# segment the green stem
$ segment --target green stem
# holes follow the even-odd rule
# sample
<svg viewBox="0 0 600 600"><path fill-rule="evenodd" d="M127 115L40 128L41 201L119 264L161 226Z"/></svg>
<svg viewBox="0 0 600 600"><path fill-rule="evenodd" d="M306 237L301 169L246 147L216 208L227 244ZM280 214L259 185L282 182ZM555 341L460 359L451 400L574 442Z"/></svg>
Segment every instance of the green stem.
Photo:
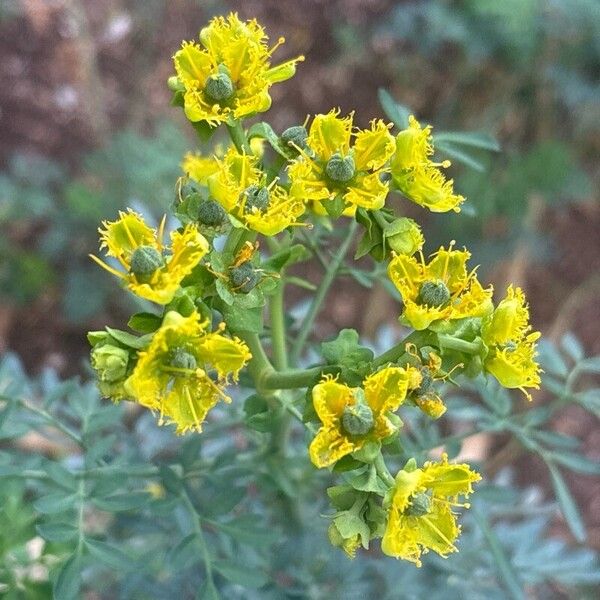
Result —
<svg viewBox="0 0 600 600"><path fill-rule="evenodd" d="M339 372L339 367L335 365L330 365L326 366L319 366L306 369L290 369L283 371L275 371L265 372L261 378L261 385L263 389L270 390L280 390L305 388L311 385L324 374Z"/></svg>
<svg viewBox="0 0 600 600"><path fill-rule="evenodd" d="M249 155L253 154L249 143L246 137L241 121L236 120L233 125L227 124L227 129L232 141L236 147L239 153L241 153Z"/></svg>
<svg viewBox="0 0 600 600"><path fill-rule="evenodd" d="M374 463L375 468L379 476L389 487L393 487L395 484L395 480L389 471L385 462L382 454L380 453L377 457Z"/></svg>
<svg viewBox="0 0 600 600"><path fill-rule="evenodd" d="M244 229L240 228L233 228L230 232L227 238L224 246L222 252L223 254L227 254L234 255L237 247L239 246L241 240L244 233Z"/></svg>
<svg viewBox="0 0 600 600"><path fill-rule="evenodd" d="M394 346L376 358L374 360L372 364L374 369L389 363L396 363L406 352L406 344L414 344L418 346L428 345L428 339L426 339L432 335L422 331L414 331Z"/></svg>
<svg viewBox="0 0 600 600"><path fill-rule="evenodd" d="M184 505L189 513L192 520L192 527L200 545L204 563L207 579L211 587L214 587L214 581L210 554L208 548L202 529L200 517L193 505L186 490L184 489L180 497Z"/></svg>
<svg viewBox="0 0 600 600"><path fill-rule="evenodd" d="M288 361L286 343L286 332L284 312L284 272L282 271L280 280L276 288L274 293L270 298L270 306L271 335L273 355L273 361L276 369L281 370L288 368Z"/></svg>
<svg viewBox="0 0 600 600"><path fill-rule="evenodd" d="M473 355L477 355L482 351L481 341L470 342L444 334L438 334L439 344L444 348L451 349Z"/></svg>
<svg viewBox="0 0 600 600"><path fill-rule="evenodd" d="M256 389L259 394L269 389L279 389L274 387L269 388L265 387L264 382L269 374L274 373L275 371L265 351L258 334L250 332L238 332L237 333L247 344L252 355L252 357L248 365L248 371L254 382Z"/></svg>
<svg viewBox="0 0 600 600"><path fill-rule="evenodd" d="M307 340L312 330L316 318L323 302L333 282L349 248L357 228L357 223L354 219L351 223L346 236L327 268L324 276L319 286L308 311L300 327L299 334L292 347L291 354L291 363L296 364L304 349Z"/></svg>

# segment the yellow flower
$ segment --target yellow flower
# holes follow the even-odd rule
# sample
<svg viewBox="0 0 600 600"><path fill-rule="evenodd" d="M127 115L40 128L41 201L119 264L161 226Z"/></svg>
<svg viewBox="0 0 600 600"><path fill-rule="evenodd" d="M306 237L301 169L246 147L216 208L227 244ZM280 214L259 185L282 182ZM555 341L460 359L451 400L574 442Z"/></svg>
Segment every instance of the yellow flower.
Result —
<svg viewBox="0 0 600 600"><path fill-rule="evenodd" d="M482 339L488 347L489 352L484 362L485 369L493 375L506 388L518 388L531 400L531 395L524 388L531 387L539 390L540 378L540 366L535 360L536 353L535 349L537 340L540 336L540 332L531 332L532 328L529 322L529 309L523 292L519 287L515 288L511 285L507 290L507 295L499 304L497 308L484 320L482 327Z"/></svg>
<svg viewBox="0 0 600 600"><path fill-rule="evenodd" d="M164 218L158 232L146 225L141 216L129 209L128 212L119 212L119 220L112 222L103 222L103 228L99 229L101 243L99 248L106 249L106 255L117 259L126 272L114 269L93 255L89 256L102 267L122 280L132 292L141 297L159 304L166 304L170 302L178 289L182 280L188 275L209 250L209 245L207 241L192 224L186 225L182 232L176 231L171 232L171 248L164 248L162 241L164 226Z"/></svg>
<svg viewBox="0 0 600 600"><path fill-rule="evenodd" d="M191 430L201 431L201 426L209 410L221 399L226 402L232 401L225 393L224 386L231 380L236 380L239 372L251 357L247 347L239 338L228 339L220 331L210 332L206 330L207 322L201 322L198 314L194 313L186 318L173 311L167 313L160 328L154 335L148 349L140 352L137 364L125 384L125 388L130 396L143 406L160 412L159 424L170 422L177 424L177 433L181 434Z"/></svg>
<svg viewBox="0 0 600 600"><path fill-rule="evenodd" d="M290 226L299 224L298 218L305 212L305 203L299 194L300 190L295 186L288 192L274 180L271 184L266 185L266 177L259 167L259 159L254 155L241 154L232 146L222 159L217 159L218 170L208 178L208 186L210 194L227 211L248 228L267 236L275 235Z"/></svg>
<svg viewBox="0 0 600 600"><path fill-rule="evenodd" d="M451 507L458 506L468 507L468 504L459 504L459 496L468 496L472 491L472 483L480 480L479 474L473 471L465 464L448 464L446 454L439 463L428 462L421 469L406 467L397 474L390 501L387 526L382 541L382 551L387 555L414 562L417 566L421 566L420 556L431 549L443 557L457 550L454 543L461 531Z"/></svg>
<svg viewBox="0 0 600 600"><path fill-rule="evenodd" d="M219 168L219 163L214 156L209 157L191 153L187 153L184 157L181 167L185 174L189 177L202 185L206 185L210 176L218 172Z"/></svg>
<svg viewBox="0 0 600 600"><path fill-rule="evenodd" d="M322 425L310 446L309 451L313 464L319 468L330 466L342 457L360 449L369 440L382 440L396 431L396 426L386 417L387 413L395 411L405 399L410 383L415 381L412 368L387 367L371 375L364 380L362 388L352 388L329 377L314 387L312 392L313 404Z"/></svg>
<svg viewBox="0 0 600 600"><path fill-rule="evenodd" d="M207 27L200 31L200 44L193 42L184 42L181 48L173 57L178 80L184 88L184 112L191 122L206 121L213 127L232 119L241 119L269 109L271 104L269 88L275 83L287 80L294 75L296 63L303 60L301 56L273 67L270 64L271 55L285 40L281 37L275 46L269 49L264 29L254 20L242 22L234 12L225 17L214 17Z"/></svg>
<svg viewBox="0 0 600 600"><path fill-rule="evenodd" d="M414 116L410 116L408 129L401 131L396 138L396 150L391 162L392 179L396 187L412 201L434 212L460 211L460 205L465 198L454 193L453 186L453 180L446 180L444 175L438 167L450 167L450 160L439 163L432 162L430 157L434 153L431 134L431 125L422 128Z"/></svg>
<svg viewBox="0 0 600 600"><path fill-rule="evenodd" d="M380 120L372 120L370 129L352 132L353 114L343 118L338 117L340 111L335 109L326 114L316 115L311 125L306 144L309 150L297 148L301 156L288 167L288 173L291 183L300 186L307 200L314 201L317 212L323 212L321 204L342 197L346 210L345 214L353 214L357 206L375 210L383 207L390 185L382 181L381 176L387 171L386 165L394 150L394 142L386 124Z"/></svg>
<svg viewBox="0 0 600 600"><path fill-rule="evenodd" d="M434 321L458 319L469 317L483 316L491 310L492 306L491 300L492 288L484 289L475 276L475 270L467 273L466 264L471 255L468 251L452 250L452 243L447 251L442 247L432 256L427 264L421 253L419 262L414 256L398 255L391 260L388 269L389 276L401 295L404 307L401 320L418 330L427 329Z"/></svg>

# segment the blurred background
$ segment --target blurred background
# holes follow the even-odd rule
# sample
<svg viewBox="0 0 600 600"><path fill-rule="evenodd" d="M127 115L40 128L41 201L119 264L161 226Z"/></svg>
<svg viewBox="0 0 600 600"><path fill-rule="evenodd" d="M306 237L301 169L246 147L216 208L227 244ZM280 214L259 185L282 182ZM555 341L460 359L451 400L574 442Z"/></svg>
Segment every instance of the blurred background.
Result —
<svg viewBox="0 0 600 600"><path fill-rule="evenodd" d="M236 9L243 18L257 17L273 39L285 34L287 42L276 56L282 59L302 53L307 56L294 79L273 88L273 108L267 117L277 131L333 106L356 111L358 125L383 115L376 89L385 88L420 119L442 130L484 131L497 137L502 152L470 157L470 168L456 162L451 171L457 190L470 200L470 209L458 215L432 215L405 203L399 209L423 223L429 250L452 239L469 247L481 267L481 277L501 290L510 281L525 288L530 299L533 323L548 339L557 340L568 331L574 332L590 355L600 353L600 323L597 300L600 293L600 207L598 200L600 133L600 4L595 0L439 0L424 1L356 0L203 0L1 0L0 13L0 351L16 351L32 375L49 366L62 377L83 373L87 353L86 330L122 324L132 306L114 281L89 261L88 253L96 251L98 223L128 205L158 216L168 210L183 154L198 145L180 110L171 107L166 81L172 71L171 57L184 39L192 39L212 15ZM319 325L324 337L352 325L374 339L381 324L394 322L398 309L382 289L365 289L349 278L336 288ZM584 477L569 474L569 481L589 527L591 544L600 547L600 485ZM600 457L600 429L581 408L569 407L554 425L558 431L583 437L585 455ZM528 479L535 478L536 465L528 465Z"/></svg>

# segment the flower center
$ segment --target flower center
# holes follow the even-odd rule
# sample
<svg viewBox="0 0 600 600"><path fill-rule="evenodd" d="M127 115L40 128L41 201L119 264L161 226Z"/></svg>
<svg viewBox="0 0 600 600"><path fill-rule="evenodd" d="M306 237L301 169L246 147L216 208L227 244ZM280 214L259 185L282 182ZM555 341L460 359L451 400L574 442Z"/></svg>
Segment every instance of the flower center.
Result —
<svg viewBox="0 0 600 600"><path fill-rule="evenodd" d="M247 213L254 212L254 208L263 213L269 206L270 200L269 190L265 187L262 187L255 185L250 185L241 195L245 197L244 212Z"/></svg>
<svg viewBox="0 0 600 600"><path fill-rule="evenodd" d="M366 435L373 429L374 423L374 419L372 410L365 401L363 389L358 391L356 404L345 406L342 416L341 423L346 433L353 435Z"/></svg>
<svg viewBox="0 0 600 600"><path fill-rule="evenodd" d="M195 356L185 349L186 348L178 347L172 351L171 356L169 360L169 366L173 367L177 369L183 369L193 371L197 368L197 362Z"/></svg>
<svg viewBox="0 0 600 600"><path fill-rule="evenodd" d="M420 304L436 307L440 307L448 303L451 297L449 289L443 281L439 280L433 280L429 281L425 281L420 288L418 298Z"/></svg>
<svg viewBox="0 0 600 600"><path fill-rule="evenodd" d="M206 96L217 103L229 100L234 95L234 86L229 74L225 72L219 66L219 72L208 77L204 89Z"/></svg>
<svg viewBox="0 0 600 600"><path fill-rule="evenodd" d="M404 515L418 517L431 513L432 504L431 497L423 492L419 492L413 496L411 500L411 505L404 511Z"/></svg>
<svg viewBox="0 0 600 600"><path fill-rule="evenodd" d="M130 266L130 271L135 275L137 280L142 283L146 283L149 281L156 270L164 266L165 263L164 258L160 252L152 246L142 245L135 249L131 257Z"/></svg>
<svg viewBox="0 0 600 600"><path fill-rule="evenodd" d="M354 159L349 155L345 157L338 153L335 153L329 160L326 165L326 172L328 176L332 181L340 183L346 183L351 180L355 173L355 166Z"/></svg>
<svg viewBox="0 0 600 600"><path fill-rule="evenodd" d="M234 291L246 294L256 287L260 280L260 276L249 261L246 261L231 269L229 278Z"/></svg>
<svg viewBox="0 0 600 600"><path fill-rule="evenodd" d="M201 224L209 226L217 226L222 224L226 218L226 212L222 206L216 201L210 199L203 202L199 205L197 219Z"/></svg>

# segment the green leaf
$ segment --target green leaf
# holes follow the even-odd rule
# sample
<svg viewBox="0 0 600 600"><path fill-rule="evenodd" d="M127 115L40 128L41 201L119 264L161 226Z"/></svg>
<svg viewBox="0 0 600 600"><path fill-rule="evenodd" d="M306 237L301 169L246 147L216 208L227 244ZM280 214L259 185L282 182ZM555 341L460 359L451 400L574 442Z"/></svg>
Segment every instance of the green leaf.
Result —
<svg viewBox="0 0 600 600"><path fill-rule="evenodd" d="M148 335L140 337L136 336L124 331L107 327L106 326L106 331L118 342L127 347L139 350L145 348L153 337Z"/></svg>
<svg viewBox="0 0 600 600"><path fill-rule="evenodd" d="M293 158L294 154L289 149L284 146L279 137L268 123L264 122L255 123L247 132L248 141L255 137L258 137L266 140L277 153L287 159Z"/></svg>
<svg viewBox="0 0 600 600"><path fill-rule="evenodd" d="M434 134L434 143L445 142L452 144L468 146L485 150L496 152L501 151L501 147L495 137L487 133L481 132L438 132Z"/></svg>
<svg viewBox="0 0 600 600"><path fill-rule="evenodd" d="M358 332L353 329L342 329L335 339L321 344L321 352L324 359L330 364L341 364L348 365L363 362L373 361L374 353L369 349L360 345Z"/></svg>
<svg viewBox="0 0 600 600"><path fill-rule="evenodd" d="M376 470L373 465L370 465L364 472L348 478L348 483L355 489L360 491L371 492L383 495L387 492L387 486L378 478Z"/></svg>
<svg viewBox="0 0 600 600"><path fill-rule="evenodd" d="M484 164L474 158L467 152L447 143L437 143L435 149L441 153L449 156L459 162L479 172L484 172L485 168Z"/></svg>
<svg viewBox="0 0 600 600"><path fill-rule="evenodd" d="M141 312L133 315L129 320L127 324L132 330L145 334L155 332L160 326L162 321L161 317L152 313L145 312Z"/></svg>
<svg viewBox="0 0 600 600"><path fill-rule="evenodd" d="M345 202L343 196L339 193L334 199L330 200L326 200L323 202L323 206L329 216L335 219L339 218L342 214L345 208Z"/></svg>
<svg viewBox="0 0 600 600"><path fill-rule="evenodd" d="M600 463L589 459L581 455L567 452L552 452L550 455L552 460L576 472L591 475L600 475Z"/></svg>
<svg viewBox="0 0 600 600"><path fill-rule="evenodd" d="M589 358L583 360L577 364L577 368L582 371L592 373L600 373L600 356Z"/></svg>
<svg viewBox="0 0 600 600"><path fill-rule="evenodd" d="M341 512L333 519L340 534L346 539L352 538L356 535L360 536L362 540L368 542L370 535L370 530L367 524L359 517L349 511Z"/></svg>
<svg viewBox="0 0 600 600"><path fill-rule="evenodd" d="M115 512L137 510L145 505L150 501L151 497L147 492L124 492L101 498L93 498L92 500L93 504L103 511L110 512Z"/></svg>
<svg viewBox="0 0 600 600"><path fill-rule="evenodd" d="M257 589L262 587L269 582L268 576L256 567L243 566L238 562L231 560L218 560L213 563L213 567L224 577L233 583L237 584L245 588L250 588Z"/></svg>
<svg viewBox="0 0 600 600"><path fill-rule="evenodd" d="M78 536L79 532L78 528L69 523L45 523L36 525L36 530L39 535L48 541L53 542L66 542L74 539Z"/></svg>
<svg viewBox="0 0 600 600"><path fill-rule="evenodd" d="M266 269L271 269L277 271L294 264L308 260L311 258L311 253L303 244L294 244L275 253L262 263Z"/></svg>
<svg viewBox="0 0 600 600"><path fill-rule="evenodd" d="M199 562L202 558L201 550L196 533L192 533L181 540L169 553L167 559L173 570L178 571L184 570Z"/></svg>
<svg viewBox="0 0 600 600"><path fill-rule="evenodd" d="M333 471L336 472L344 472L352 470L357 469L364 466L365 464L355 459L352 456L348 455L343 457L334 464Z"/></svg>
<svg viewBox="0 0 600 600"><path fill-rule="evenodd" d="M67 511L74 507L77 496L76 494L69 495L65 495L62 493L54 493L39 498L33 502L33 506L36 511L46 514L54 514Z"/></svg>
<svg viewBox="0 0 600 600"><path fill-rule="evenodd" d="M216 127L212 127L205 121L190 122L196 132L199 138L203 142L207 142L211 138L213 134L216 130ZM174 98L178 95L183 96L180 92L175 92ZM181 105L178 102L177 106Z"/></svg>
<svg viewBox="0 0 600 600"><path fill-rule="evenodd" d="M202 587L198 593L197 600L221 600L221 597L213 581L211 580L207 580Z"/></svg>
<svg viewBox="0 0 600 600"><path fill-rule="evenodd" d="M581 543L586 540L586 535L585 526L575 502L558 468L551 462L546 459L546 463L550 472L553 485L557 499L561 508L562 513L573 535L577 541Z"/></svg>
<svg viewBox="0 0 600 600"><path fill-rule="evenodd" d="M90 555L97 559L107 566L117 570L129 570L135 567L136 563L132 558L118 547L99 540L89 538L85 538L85 545L89 551Z"/></svg>
<svg viewBox="0 0 600 600"><path fill-rule="evenodd" d="M576 363L583 359L585 355L584 349L581 344L578 340L573 334L569 332L562 337L560 344L561 348L570 356L572 360Z"/></svg>
<svg viewBox="0 0 600 600"><path fill-rule="evenodd" d="M576 401L581 405L587 410L599 418L600 418L600 388L595 388L593 389L587 390L576 395Z"/></svg>
<svg viewBox="0 0 600 600"><path fill-rule="evenodd" d="M52 461L48 461L44 466L47 474L54 482L68 490L75 491L78 485L75 476L61 465L59 463Z"/></svg>
<svg viewBox="0 0 600 600"><path fill-rule="evenodd" d="M409 108L396 102L387 90L380 88L378 90L378 98L386 116L401 130L408 128L408 119L411 113Z"/></svg>
<svg viewBox="0 0 600 600"><path fill-rule="evenodd" d="M237 307L230 307L226 305L217 308L222 314L225 321L230 329L237 331L244 331L254 333L261 333L263 329L262 307L249 308L244 310Z"/></svg>
<svg viewBox="0 0 600 600"><path fill-rule="evenodd" d="M167 491L174 495L178 495L182 488L182 481L171 467L163 464L159 466L159 471L162 482Z"/></svg>
<svg viewBox="0 0 600 600"><path fill-rule="evenodd" d="M229 287L228 283L227 283L220 278L217 278L215 285L216 290L218 295L225 304L229 306L233 305L235 298Z"/></svg>
<svg viewBox="0 0 600 600"><path fill-rule="evenodd" d="M55 580L53 586L53 598L63 600L75 600L80 598L82 563L81 554L75 553L62 565Z"/></svg>
<svg viewBox="0 0 600 600"><path fill-rule="evenodd" d="M271 527L265 526L261 519L253 515L243 515L232 520L226 523L214 523L219 529L238 541L252 545L260 545L264 546L274 543L279 537L279 533Z"/></svg>

